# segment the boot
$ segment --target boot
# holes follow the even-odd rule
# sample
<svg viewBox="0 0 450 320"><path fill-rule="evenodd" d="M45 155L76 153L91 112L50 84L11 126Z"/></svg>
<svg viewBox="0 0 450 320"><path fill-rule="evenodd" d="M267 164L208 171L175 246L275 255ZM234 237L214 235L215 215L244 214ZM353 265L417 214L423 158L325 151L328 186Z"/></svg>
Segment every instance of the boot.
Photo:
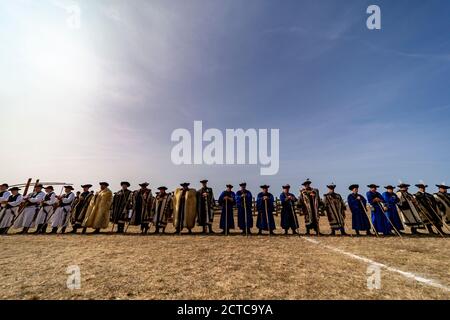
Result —
<svg viewBox="0 0 450 320"><path fill-rule="evenodd" d="M155 234L159 234L160 233L159 228L160 227L156 227L155 232Z"/></svg>
<svg viewBox="0 0 450 320"><path fill-rule="evenodd" d="M436 234L438 233L434 231L431 225L426 225L426 227L429 233L432 234Z"/></svg>
<svg viewBox="0 0 450 320"><path fill-rule="evenodd" d="M274 231L272 229L269 231L270 235L275 235Z"/></svg>
<svg viewBox="0 0 450 320"><path fill-rule="evenodd" d="M95 231L91 233L93 234L100 234L100 228L98 228L94 230Z"/></svg>
<svg viewBox="0 0 450 320"><path fill-rule="evenodd" d="M366 232L366 235L370 236L368 235L373 235L373 234L370 230L369 228Z"/></svg>
<svg viewBox="0 0 450 320"><path fill-rule="evenodd" d="M331 230L331 235L334 236L336 235L336 233L334 229Z"/></svg>
<svg viewBox="0 0 450 320"><path fill-rule="evenodd" d="M78 226L76 225L74 225L72 230L69 232L73 234L77 233Z"/></svg>
<svg viewBox="0 0 450 320"><path fill-rule="evenodd" d="M416 227L411 227L411 232L413 235L418 234L418 232Z"/></svg>
<svg viewBox="0 0 450 320"><path fill-rule="evenodd" d="M297 230L294 228L292 228L292 233L294 234L298 234Z"/></svg>
<svg viewBox="0 0 450 320"><path fill-rule="evenodd" d="M355 230L357 236L360 236L360 234L359 230Z"/></svg>
<svg viewBox="0 0 450 320"><path fill-rule="evenodd" d="M247 230L247 234L249 235L253 234L251 232L251 228L248 228Z"/></svg>
<svg viewBox="0 0 450 320"><path fill-rule="evenodd" d="M6 230L6 228L0 228L0 234L4 234Z"/></svg>
<svg viewBox="0 0 450 320"><path fill-rule="evenodd" d="M49 233L54 234L58 233L57 232L58 227L57 229L57 227L53 227L51 232Z"/></svg>
<svg viewBox="0 0 450 320"><path fill-rule="evenodd" d="M213 234L214 232L212 228L212 224L210 224L209 223L208 228L209 233Z"/></svg>
<svg viewBox="0 0 450 320"><path fill-rule="evenodd" d="M41 229L40 235L41 234L45 234L48 226L48 224L44 224Z"/></svg>
<svg viewBox="0 0 450 320"><path fill-rule="evenodd" d="M262 229L259 229L258 234L258 235L262 235Z"/></svg>
<svg viewBox="0 0 450 320"><path fill-rule="evenodd" d="M34 230L33 234L37 234L41 233L41 231L43 224L38 224L35 231Z"/></svg>
<svg viewBox="0 0 450 320"><path fill-rule="evenodd" d="M117 227L117 229L116 233L123 233L123 224L119 223Z"/></svg>
<svg viewBox="0 0 450 320"><path fill-rule="evenodd" d="M192 229L188 229L188 234L192 234Z"/></svg>
<svg viewBox="0 0 450 320"><path fill-rule="evenodd" d="M86 234L87 228L88 227L83 227L82 232L82 234Z"/></svg>
<svg viewBox="0 0 450 320"><path fill-rule="evenodd" d="M310 230L308 227L306 230L306 235L310 235Z"/></svg>
<svg viewBox="0 0 450 320"><path fill-rule="evenodd" d="M288 235L288 229L284 229L284 234L287 235Z"/></svg>
<svg viewBox="0 0 450 320"><path fill-rule="evenodd" d="M29 229L28 227L24 227L20 233L21 234L27 234Z"/></svg>
<svg viewBox="0 0 450 320"><path fill-rule="evenodd" d="M180 228L178 227L177 227L175 232L176 234L180 234L181 232Z"/></svg>
<svg viewBox="0 0 450 320"><path fill-rule="evenodd" d="M206 234L207 232L207 227L205 226L203 226L202 234Z"/></svg>
<svg viewBox="0 0 450 320"><path fill-rule="evenodd" d="M342 229L341 227L341 235L348 235L343 227Z"/></svg>
<svg viewBox="0 0 450 320"><path fill-rule="evenodd" d="M61 234L64 234L66 230L66 227L63 227L61 230Z"/></svg>

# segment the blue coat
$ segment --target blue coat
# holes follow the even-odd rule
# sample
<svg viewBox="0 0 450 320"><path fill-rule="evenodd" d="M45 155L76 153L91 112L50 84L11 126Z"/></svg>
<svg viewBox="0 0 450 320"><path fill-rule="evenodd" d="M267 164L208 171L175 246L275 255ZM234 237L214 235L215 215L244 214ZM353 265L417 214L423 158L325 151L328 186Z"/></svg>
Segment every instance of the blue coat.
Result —
<svg viewBox="0 0 450 320"><path fill-rule="evenodd" d="M397 230L404 230L404 228L399 216L399 214L397 210L397 205L395 204L399 203L400 199L398 197L395 193L384 192L383 195L382 195L386 204L388 209L387 213L388 217Z"/></svg>
<svg viewBox="0 0 450 320"><path fill-rule="evenodd" d="M245 191L245 208L244 205L244 199L242 196L244 191L240 190L236 192L235 200L236 198L236 204L238 212L238 225L241 230L245 230L246 228L245 222L246 223L247 222L247 228L252 228L253 226L252 203L252 195L250 191L246 190ZM245 211L247 214L247 220L246 222L245 215Z"/></svg>
<svg viewBox="0 0 450 320"><path fill-rule="evenodd" d="M366 204L367 204L366 200L362 195L358 194L350 193L347 199L349 207L352 213L352 229L359 231L363 231L370 230L371 226L366 212ZM357 197L358 196L362 199L358 201Z"/></svg>
<svg viewBox="0 0 450 320"><path fill-rule="evenodd" d="M275 229L275 223L273 215L274 207L274 196L270 193L266 193L260 192L257 197L256 204L258 213L256 225L258 229L266 230L266 231ZM267 196L270 198L265 201L263 200L263 196ZM267 214L266 211L266 204L267 202Z"/></svg>
<svg viewBox="0 0 450 320"><path fill-rule="evenodd" d="M235 200L236 194L232 191L223 191L220 196L218 200L219 205L223 206L222 207L221 214L220 223L219 227L224 230L227 228L230 229L234 229L234 224L233 209L235 204ZM224 197L227 196L231 198L226 200L225 201Z"/></svg>
<svg viewBox="0 0 450 320"><path fill-rule="evenodd" d="M372 208L371 212L373 213L371 215L372 219L372 223L377 232L380 232L384 234L390 234L391 228L389 221L388 221L385 213L382 208L382 204L374 202L374 199L377 198L381 199L384 204L384 200L381 194L378 192L367 191L366 195L368 201Z"/></svg>
<svg viewBox="0 0 450 320"><path fill-rule="evenodd" d="M295 196L291 193L286 194L284 192L280 194L280 199L282 207L281 212L281 227L284 229L288 229L290 228L295 229L299 228L299 224L298 221L297 216L295 213L295 203L297 200ZM293 200L288 200L287 198L289 195L295 199Z"/></svg>

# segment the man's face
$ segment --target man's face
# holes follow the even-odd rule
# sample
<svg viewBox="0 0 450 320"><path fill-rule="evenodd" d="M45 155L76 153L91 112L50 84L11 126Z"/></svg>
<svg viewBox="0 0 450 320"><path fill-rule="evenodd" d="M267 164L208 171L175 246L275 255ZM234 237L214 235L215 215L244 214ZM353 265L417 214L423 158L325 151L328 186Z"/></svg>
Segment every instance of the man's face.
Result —
<svg viewBox="0 0 450 320"><path fill-rule="evenodd" d="M389 193L393 193L394 190L392 189L387 189L388 194Z"/></svg>
<svg viewBox="0 0 450 320"><path fill-rule="evenodd" d="M419 191L424 192L425 192L425 188L421 188L423 187L419 188Z"/></svg>
<svg viewBox="0 0 450 320"><path fill-rule="evenodd" d="M371 193L372 192L376 192L377 190L377 188L370 188Z"/></svg>
<svg viewBox="0 0 450 320"><path fill-rule="evenodd" d="M122 186L121 184L122 190L127 190L128 186L124 184Z"/></svg>
<svg viewBox="0 0 450 320"><path fill-rule="evenodd" d="M262 189L264 193L268 193L268 189L266 188L264 188Z"/></svg>
<svg viewBox="0 0 450 320"><path fill-rule="evenodd" d="M12 195L17 195L18 193L18 191L17 190L13 190L12 192L11 190Z"/></svg>
<svg viewBox="0 0 450 320"><path fill-rule="evenodd" d="M311 189L311 185L310 184L306 184L305 187L307 189Z"/></svg>
<svg viewBox="0 0 450 320"><path fill-rule="evenodd" d="M0 185L0 191L5 191L8 189L6 187L2 185L1 187Z"/></svg>
<svg viewBox="0 0 450 320"><path fill-rule="evenodd" d="M83 192L88 192L89 191L89 187L84 187L83 190Z"/></svg>
<svg viewBox="0 0 450 320"><path fill-rule="evenodd" d="M65 193L70 193L71 191L71 189L69 188L65 188Z"/></svg>
<svg viewBox="0 0 450 320"><path fill-rule="evenodd" d="M353 191L353 193L358 193L359 189L358 188L354 188Z"/></svg>
<svg viewBox="0 0 450 320"><path fill-rule="evenodd" d="M447 191L447 189L443 188L439 188L439 192L444 193L448 192Z"/></svg>
<svg viewBox="0 0 450 320"><path fill-rule="evenodd" d="M35 188L36 192L41 192L42 191L42 187L37 187Z"/></svg>
<svg viewBox="0 0 450 320"><path fill-rule="evenodd" d="M45 190L47 194L51 193L52 191L52 189L47 189Z"/></svg>
<svg viewBox="0 0 450 320"><path fill-rule="evenodd" d="M165 190L164 189L160 189L162 190L158 190L160 191L160 195L162 196L166 194Z"/></svg>
<svg viewBox="0 0 450 320"><path fill-rule="evenodd" d="M285 193L289 193L290 188L289 190L289 188L284 188L283 191Z"/></svg>
<svg viewBox="0 0 450 320"><path fill-rule="evenodd" d="M207 187L207 182L202 182L202 187L205 188Z"/></svg>
<svg viewBox="0 0 450 320"><path fill-rule="evenodd" d="M231 192L232 189L229 187L226 188L227 192Z"/></svg>
<svg viewBox="0 0 450 320"><path fill-rule="evenodd" d="M103 190L104 190L108 187L107 186L102 184L101 186L100 184L100 189Z"/></svg>
<svg viewBox="0 0 450 320"><path fill-rule="evenodd" d="M241 188L241 191L245 191L246 189L246 187L244 186L239 187Z"/></svg>
<svg viewBox="0 0 450 320"><path fill-rule="evenodd" d="M329 188L329 192L331 193L334 192L334 188Z"/></svg>

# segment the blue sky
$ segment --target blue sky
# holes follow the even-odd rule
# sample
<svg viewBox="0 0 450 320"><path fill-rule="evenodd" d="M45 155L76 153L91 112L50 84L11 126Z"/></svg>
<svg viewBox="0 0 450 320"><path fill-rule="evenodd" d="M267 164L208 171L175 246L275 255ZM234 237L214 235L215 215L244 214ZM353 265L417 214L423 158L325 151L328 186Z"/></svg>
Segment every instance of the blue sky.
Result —
<svg viewBox="0 0 450 320"><path fill-rule="evenodd" d="M336 182L339 192L346 193L350 183L396 184L399 180L415 183L422 179L430 185L450 180L449 122L450 118L450 26L448 1L271 1L267 0L249 1L53 1L5 0L0 2L0 104L2 115L1 136L4 153L1 160L1 178L11 184L23 181L30 176L48 180L63 180L77 184L107 180L114 185L125 179L135 184L147 180L154 189L161 183L171 188L186 180L197 186L200 178L207 177L218 192L228 181L236 185L245 179L254 193L260 184L269 183L277 194L282 184L290 183L295 192L303 179L310 178L324 192L327 182ZM202 120L204 128L280 128L280 170L276 176L259 176L259 166L175 166L170 161L171 133L176 128L192 129L194 120ZM366 9L372 3L381 7L382 29L373 31L366 29ZM67 27L68 9L74 4L81 8L80 29Z"/></svg>

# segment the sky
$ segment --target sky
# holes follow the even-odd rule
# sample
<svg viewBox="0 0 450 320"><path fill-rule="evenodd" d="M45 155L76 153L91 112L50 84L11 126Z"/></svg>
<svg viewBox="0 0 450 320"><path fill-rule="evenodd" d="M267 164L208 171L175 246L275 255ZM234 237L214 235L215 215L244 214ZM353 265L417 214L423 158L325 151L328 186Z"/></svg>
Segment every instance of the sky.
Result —
<svg viewBox="0 0 450 320"><path fill-rule="evenodd" d="M388 185L402 181L413 184L423 180L430 185L450 180L449 122L450 118L450 1L420 1L330 0L300 1L250 0L130 1L0 0L0 131L1 137L0 179L11 184L25 182L28 177L49 181L69 182L77 185L108 180L115 191L120 181L128 180L135 189L139 183L147 180L154 191L161 184L173 189L181 182L188 181L196 188L202 178L207 178L218 193L226 184L246 181L250 190L256 193L262 183L270 184L273 194L280 193L282 184L289 183L295 193L303 180L309 178L323 192L327 183L336 182L338 192L348 194L347 186L353 183ZM174 165L169 157L175 144L169 139L176 128L192 130L194 120L202 120L204 128L232 129L237 128L280 129L280 168L275 176L260 176L260 165ZM367 6L377 4L381 10L381 31L366 28ZM79 9L79 21L73 12Z"/></svg>

